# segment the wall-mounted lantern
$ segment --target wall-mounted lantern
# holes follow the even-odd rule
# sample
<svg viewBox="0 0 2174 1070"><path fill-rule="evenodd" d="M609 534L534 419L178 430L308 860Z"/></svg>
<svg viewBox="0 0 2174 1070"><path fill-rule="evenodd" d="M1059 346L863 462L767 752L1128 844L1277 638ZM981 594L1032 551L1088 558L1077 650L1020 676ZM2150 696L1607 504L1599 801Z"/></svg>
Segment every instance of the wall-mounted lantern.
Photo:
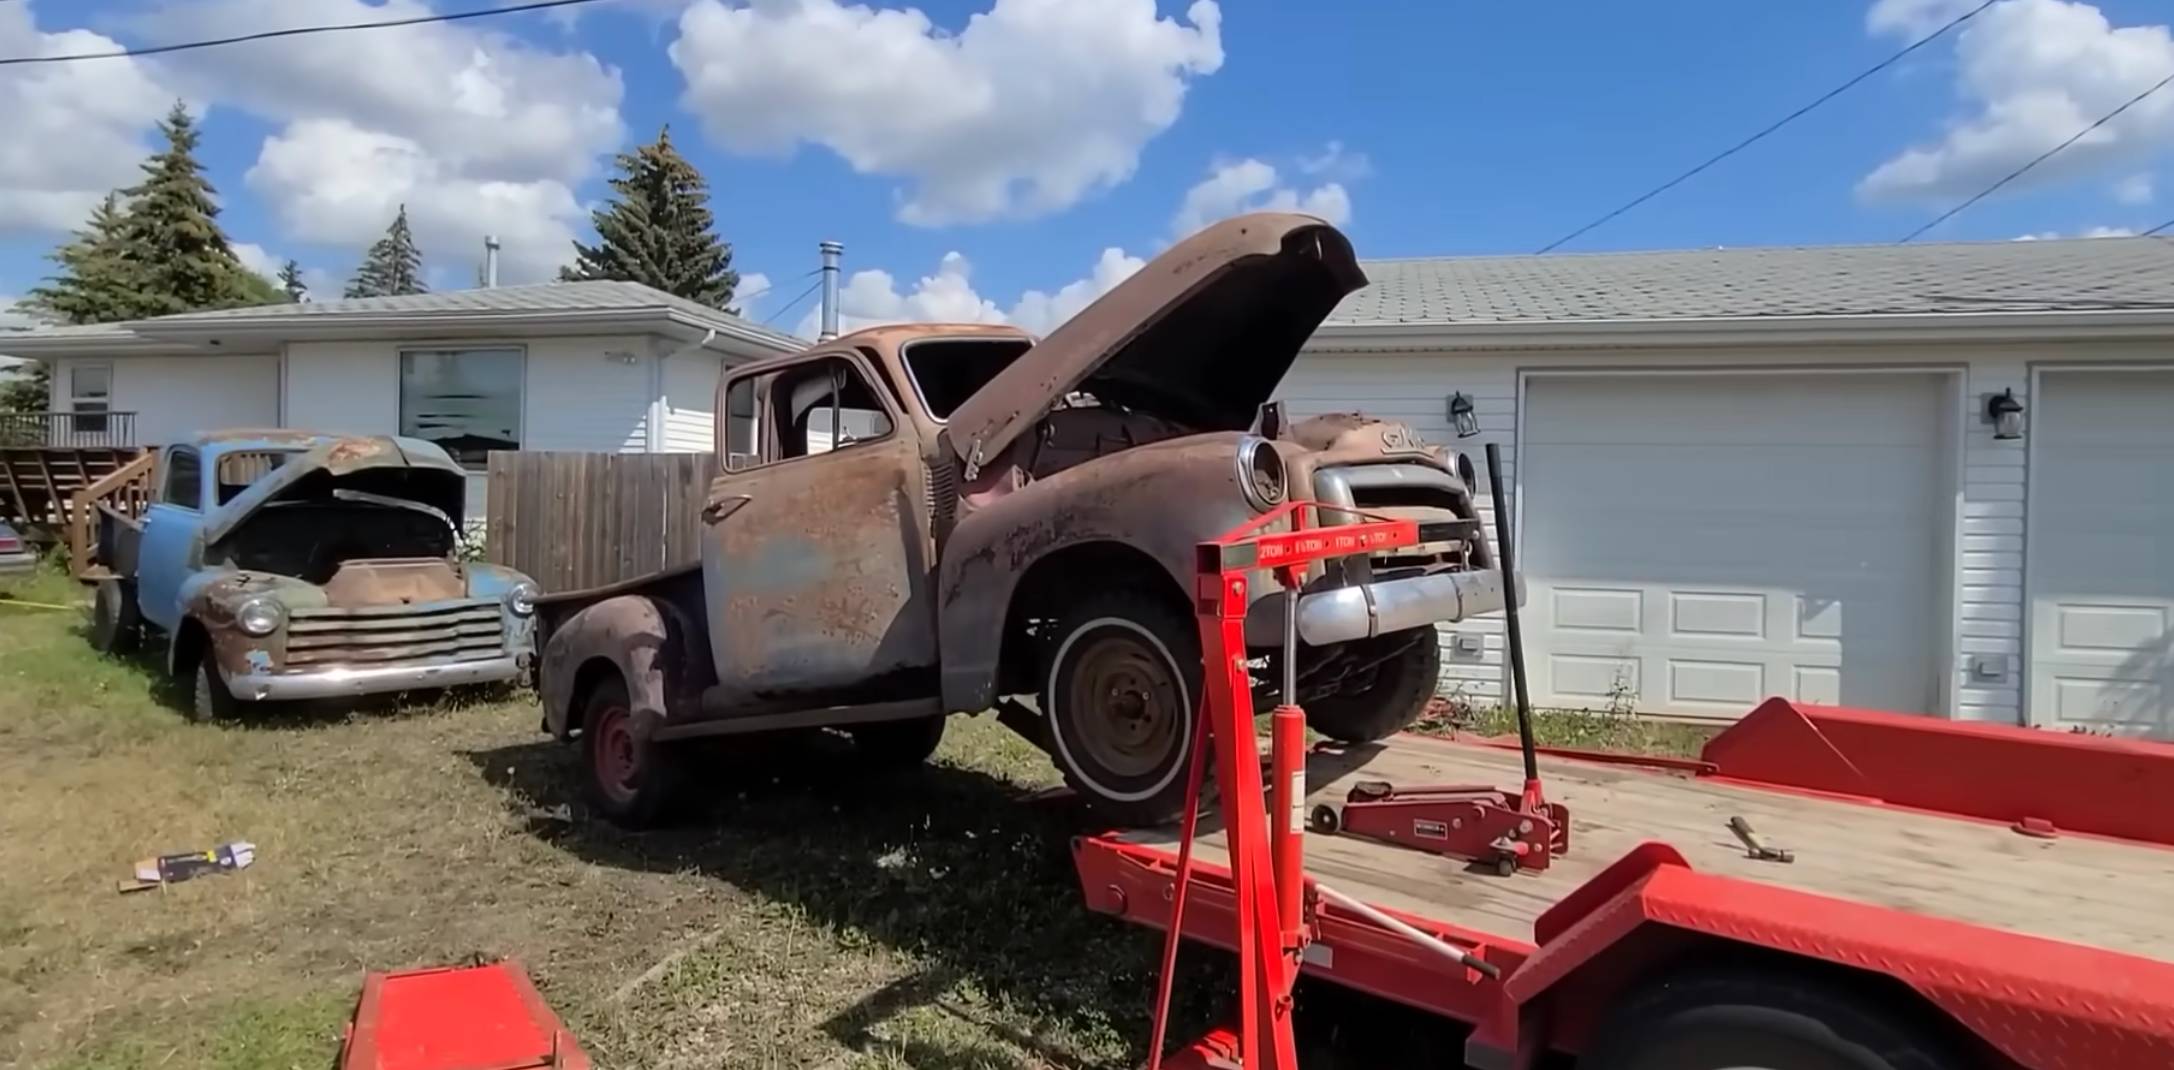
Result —
<svg viewBox="0 0 2174 1070"><path fill-rule="evenodd" d="M1448 417L1457 438L1468 438L1476 436L1480 431L1472 399L1461 391L1453 394L1447 400Z"/></svg>
<svg viewBox="0 0 2174 1070"><path fill-rule="evenodd" d="M1989 395L1985 407L1985 418L1994 428L1994 438L2000 440L2013 440L2022 438L2025 407L2014 395L2012 389L2007 389L1998 394Z"/></svg>

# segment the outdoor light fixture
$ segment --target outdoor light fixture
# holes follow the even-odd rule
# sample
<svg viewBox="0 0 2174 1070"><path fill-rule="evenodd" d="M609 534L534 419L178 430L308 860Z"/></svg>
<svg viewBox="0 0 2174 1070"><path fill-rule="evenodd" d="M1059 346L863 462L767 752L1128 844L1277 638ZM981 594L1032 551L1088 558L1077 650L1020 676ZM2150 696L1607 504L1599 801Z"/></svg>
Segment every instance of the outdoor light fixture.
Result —
<svg viewBox="0 0 2174 1070"><path fill-rule="evenodd" d="M1480 430L1476 417L1472 400L1469 396L1461 392L1451 394L1447 404L1448 416L1457 438L1468 438L1476 436Z"/></svg>
<svg viewBox="0 0 2174 1070"><path fill-rule="evenodd" d="M2025 411L2024 405L2014 397L2012 389L2008 389L1988 397L1985 409L1986 420L1994 426L1994 438L2000 440L2014 440L2023 437L2022 418Z"/></svg>

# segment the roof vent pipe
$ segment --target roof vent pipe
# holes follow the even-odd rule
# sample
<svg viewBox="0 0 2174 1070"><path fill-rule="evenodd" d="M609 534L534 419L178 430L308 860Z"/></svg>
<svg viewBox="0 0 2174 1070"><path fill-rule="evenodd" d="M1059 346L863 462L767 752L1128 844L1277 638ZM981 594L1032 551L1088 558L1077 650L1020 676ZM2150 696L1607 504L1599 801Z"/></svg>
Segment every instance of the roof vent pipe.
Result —
<svg viewBox="0 0 2174 1070"><path fill-rule="evenodd" d="M839 311L838 307L840 262L843 247L840 242L827 240L820 243L822 277L821 282L820 325L819 341L835 338L839 332Z"/></svg>
<svg viewBox="0 0 2174 1070"><path fill-rule="evenodd" d="M483 283L486 288L497 288L499 284L499 254L501 245L496 235L486 235L484 240L485 252L484 278Z"/></svg>

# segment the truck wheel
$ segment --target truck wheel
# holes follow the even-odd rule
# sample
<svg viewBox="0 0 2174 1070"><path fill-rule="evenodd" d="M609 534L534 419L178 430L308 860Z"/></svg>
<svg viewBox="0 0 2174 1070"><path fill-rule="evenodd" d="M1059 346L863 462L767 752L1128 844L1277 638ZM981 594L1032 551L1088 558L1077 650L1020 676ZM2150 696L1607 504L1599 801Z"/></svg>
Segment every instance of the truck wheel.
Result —
<svg viewBox="0 0 2174 1070"><path fill-rule="evenodd" d="M1408 644L1401 652L1375 668L1371 686L1319 698L1305 704L1307 725L1324 736L1344 743L1364 743L1384 739L1417 721L1439 689L1440 645L1431 626L1413 632L1397 633L1364 642L1390 648L1400 644ZM1366 658L1364 647L1354 652Z"/></svg>
<svg viewBox="0 0 2174 1070"><path fill-rule="evenodd" d="M680 785L678 755L663 744L638 739L634 733L631 706L624 683L615 673L593 686L585 699L583 745L588 793L591 803L613 823L633 829L653 825L668 812Z"/></svg>
<svg viewBox="0 0 2174 1070"><path fill-rule="evenodd" d="M1639 991L1609 1013L1577 1064L1580 1070L1960 1070L1967 1065L1919 1024L1845 987L1777 971L1714 969L1680 974Z"/></svg>
<svg viewBox="0 0 2174 1070"><path fill-rule="evenodd" d="M96 588L89 639L93 649L103 654L124 655L132 652L138 647L141 623L132 585L117 579L100 580Z"/></svg>
<svg viewBox="0 0 2174 1070"><path fill-rule="evenodd" d="M870 769L884 771L911 769L924 763L941 742L947 718L939 715L909 720L874 723L854 726L848 730L863 765Z"/></svg>
<svg viewBox="0 0 2174 1070"><path fill-rule="evenodd" d="M1060 616L1052 634L1056 641L1044 675L1040 700L1049 724L1053 755L1068 784L1106 817L1127 825L1155 825L1178 817L1183 809L1187 763L1194 736L1202 675L1199 641L1193 622L1163 601L1136 591L1115 591L1088 597Z"/></svg>
<svg viewBox="0 0 2174 1070"><path fill-rule="evenodd" d="M196 659L192 701L188 714L189 720L200 723L233 719L239 711L240 702L231 692L207 652Z"/></svg>

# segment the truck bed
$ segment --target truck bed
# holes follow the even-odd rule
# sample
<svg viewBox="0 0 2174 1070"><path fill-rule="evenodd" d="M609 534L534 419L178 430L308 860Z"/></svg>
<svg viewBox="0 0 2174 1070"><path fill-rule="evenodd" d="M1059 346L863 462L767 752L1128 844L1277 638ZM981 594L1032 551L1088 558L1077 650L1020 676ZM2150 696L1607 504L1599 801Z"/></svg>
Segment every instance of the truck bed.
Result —
<svg viewBox="0 0 2174 1070"><path fill-rule="evenodd" d="M2174 849L2077 835L2037 840L1997 824L1808 794L1767 789L1633 766L1543 756L1541 764L1547 797L1568 805L1572 821L1571 851L1545 870L1505 878L1418 850L1349 837L1307 833L1306 869L1329 886L1376 905L1532 943L1535 918L1642 841L1661 840L1680 850L1693 868L1860 902L2165 960L2174 955ZM1309 760L1309 803L1339 804L1358 780L1384 780L1400 785L1465 783L1514 788L1523 780L1517 753L1477 744L1401 735L1381 744L1318 750ZM1794 863L1755 861L1725 827L1731 816L1743 816L1769 844L1795 851ZM1220 864L1228 857L1221 833L1205 818L1197 857ZM1176 851L1176 830L1165 828L1124 833L1126 842Z"/></svg>

